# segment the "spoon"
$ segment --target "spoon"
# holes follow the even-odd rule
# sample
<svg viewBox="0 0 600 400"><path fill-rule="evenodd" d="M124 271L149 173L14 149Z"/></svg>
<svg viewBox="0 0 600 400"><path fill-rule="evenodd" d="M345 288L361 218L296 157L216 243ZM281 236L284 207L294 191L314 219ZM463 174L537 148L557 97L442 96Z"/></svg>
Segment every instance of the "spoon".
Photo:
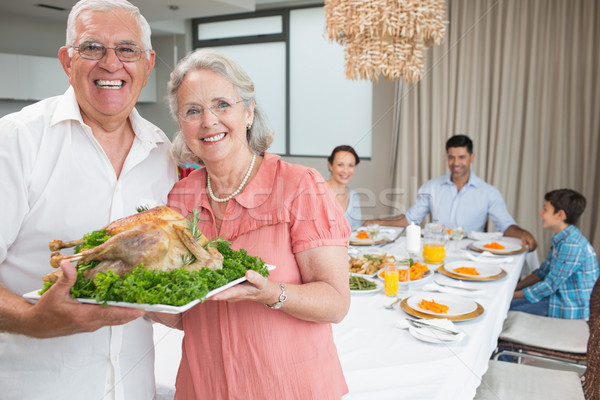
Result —
<svg viewBox="0 0 600 400"><path fill-rule="evenodd" d="M394 302L389 305L387 305L383 306L387 309L393 309L396 304L400 301L401 301L401 298L397 298Z"/></svg>

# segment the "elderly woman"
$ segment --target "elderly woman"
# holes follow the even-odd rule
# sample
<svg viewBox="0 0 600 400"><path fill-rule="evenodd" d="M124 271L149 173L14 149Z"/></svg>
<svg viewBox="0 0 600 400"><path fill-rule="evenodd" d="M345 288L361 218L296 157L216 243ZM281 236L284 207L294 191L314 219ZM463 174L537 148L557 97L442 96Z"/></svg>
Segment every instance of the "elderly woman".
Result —
<svg viewBox="0 0 600 400"><path fill-rule="evenodd" d="M361 225L362 216L359 197L357 193L349 188L348 185L354 174L356 166L360 163L360 159L353 147L346 145L341 145L334 148L328 159L328 168L331 173L331 177L327 182L335 195L344 212L345 216L353 230L358 229Z"/></svg>
<svg viewBox="0 0 600 400"><path fill-rule="evenodd" d="M236 63L215 51L204 49L192 53L180 62L171 75L169 86L170 108L182 131L175 141L174 155L179 161L190 160L204 166L176 184L169 197L169 205L187 216L195 207L200 213L199 229L209 237L223 236L237 248L241 248L275 266L268 279L252 271L246 273L247 282L224 291L183 314L181 318L161 321L184 330L183 355L176 382L176 399L218 399L229 398L262 399L278 397L289 399L339 399L347 390L329 324L341 321L347 313L350 303L347 266L347 247L350 231L343 214L331 192L316 170L284 162L277 156L265 152L273 138L256 103L253 82Z"/></svg>

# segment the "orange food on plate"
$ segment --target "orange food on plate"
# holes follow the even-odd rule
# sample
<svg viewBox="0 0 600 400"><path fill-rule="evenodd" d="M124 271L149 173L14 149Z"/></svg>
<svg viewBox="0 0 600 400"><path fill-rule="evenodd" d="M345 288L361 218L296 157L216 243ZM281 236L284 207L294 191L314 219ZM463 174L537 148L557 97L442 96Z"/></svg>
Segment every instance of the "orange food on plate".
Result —
<svg viewBox="0 0 600 400"><path fill-rule="evenodd" d="M421 309L428 310L438 313L445 313L449 310L449 306L439 303L435 302L435 300L428 301L424 299L423 298L419 304L418 304Z"/></svg>
<svg viewBox="0 0 600 400"><path fill-rule="evenodd" d="M506 247L496 242L490 242L492 243L484 244L483 247L485 248L495 250L504 250L505 248Z"/></svg>
<svg viewBox="0 0 600 400"><path fill-rule="evenodd" d="M475 267L471 267L461 266L463 267L455 268L453 271L460 274L471 275L480 275L476 268Z"/></svg>
<svg viewBox="0 0 600 400"><path fill-rule="evenodd" d="M428 267L426 265L416 262L410 268L410 281L422 279L424 274L428 271ZM405 271L399 271L399 280L404 282L406 279L405 275ZM385 279L385 269L377 274L381 279Z"/></svg>
<svg viewBox="0 0 600 400"><path fill-rule="evenodd" d="M356 238L359 239L369 239L369 236L367 232L363 231L359 231L358 233L357 231Z"/></svg>
<svg viewBox="0 0 600 400"><path fill-rule="evenodd" d="M421 279L426 272L428 271L428 267L425 265L418 262L415 262L412 267L411 265L410 272L410 279L411 281Z"/></svg>

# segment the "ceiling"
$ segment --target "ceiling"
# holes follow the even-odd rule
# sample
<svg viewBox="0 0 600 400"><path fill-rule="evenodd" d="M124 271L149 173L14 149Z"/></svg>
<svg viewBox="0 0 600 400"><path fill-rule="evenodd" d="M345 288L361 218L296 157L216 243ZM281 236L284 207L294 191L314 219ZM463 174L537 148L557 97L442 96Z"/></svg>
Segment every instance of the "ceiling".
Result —
<svg viewBox="0 0 600 400"><path fill-rule="evenodd" d="M318 0L129 0L139 8L150 24L154 34L163 32L168 33L180 30L181 22L186 19L238 13L252 12L258 9L274 8L282 6L289 6L322 3ZM0 13L19 16L31 19L39 19L66 23L70 9L78 0L2 0L0 4ZM40 8L39 3L47 6ZM174 5L178 9L173 10Z"/></svg>

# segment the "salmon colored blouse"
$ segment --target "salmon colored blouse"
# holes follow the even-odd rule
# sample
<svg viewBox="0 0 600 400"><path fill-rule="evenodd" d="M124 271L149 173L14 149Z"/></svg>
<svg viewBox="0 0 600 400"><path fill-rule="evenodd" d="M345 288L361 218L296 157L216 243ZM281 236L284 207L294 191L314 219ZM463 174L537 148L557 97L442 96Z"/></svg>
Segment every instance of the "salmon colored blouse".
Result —
<svg viewBox="0 0 600 400"><path fill-rule="evenodd" d="M207 300L183 314L184 333L182 359L176 381L176 399L260 399L279 398L305 400L339 399L348 391L332 336L331 325L304 321L277 310L272 310L259 303L248 301L239 302L213 301ZM199 229L211 239L223 234L236 250L241 248L277 267L271 273L269 279L276 282L299 284L303 281L294 254L320 246L348 246L350 229L341 209L321 176L316 170L284 162L277 156L265 153L260 169L240 194L228 202L226 214L221 226L221 232L217 232L206 189L206 169L197 170L175 185L169 196L169 206L187 216L194 207L200 211Z"/></svg>

